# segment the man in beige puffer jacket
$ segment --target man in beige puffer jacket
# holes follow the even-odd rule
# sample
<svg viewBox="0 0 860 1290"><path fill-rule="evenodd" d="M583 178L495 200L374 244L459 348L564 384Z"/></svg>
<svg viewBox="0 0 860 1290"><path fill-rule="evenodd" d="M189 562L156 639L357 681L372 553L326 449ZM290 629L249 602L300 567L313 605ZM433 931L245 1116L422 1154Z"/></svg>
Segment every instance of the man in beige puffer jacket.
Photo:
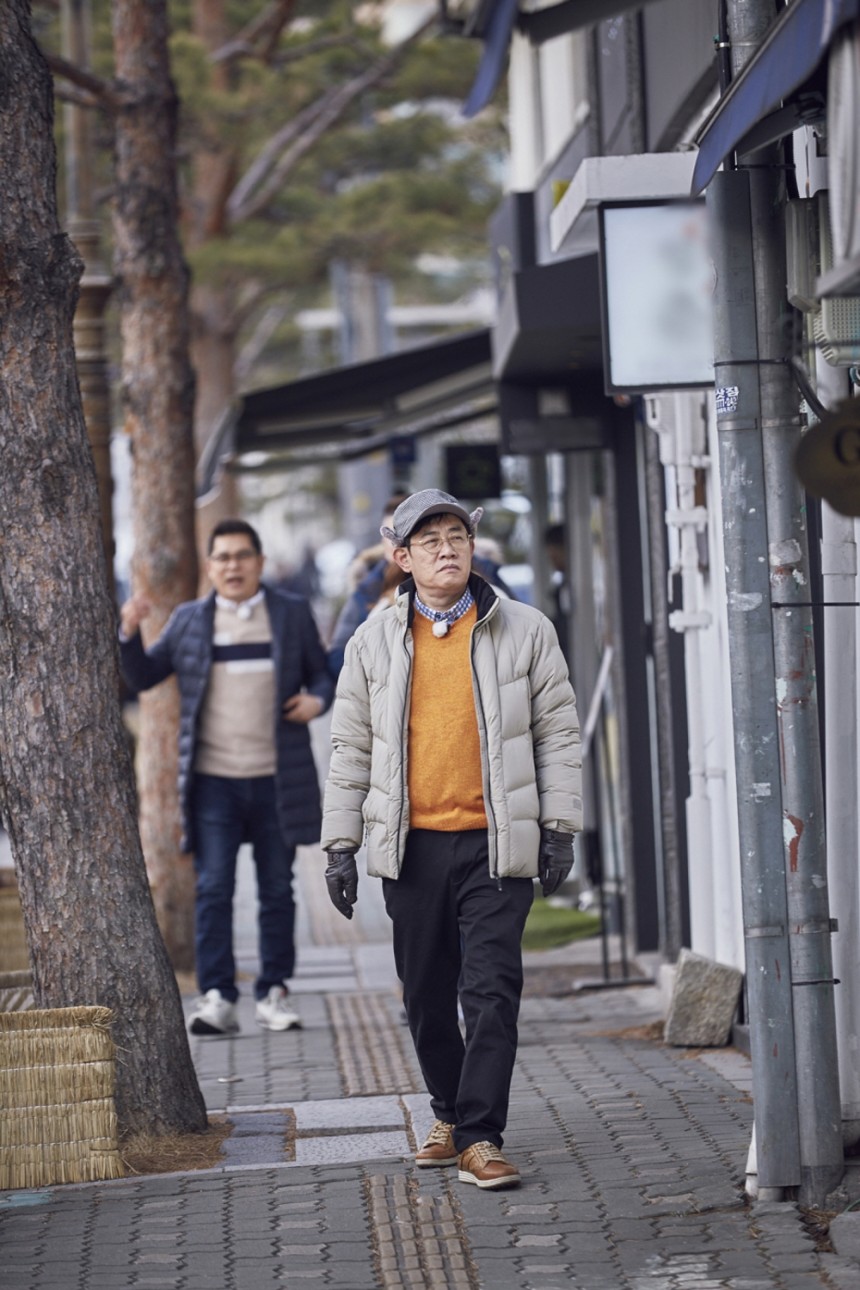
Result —
<svg viewBox="0 0 860 1290"><path fill-rule="evenodd" d="M331 766L325 794L322 844L329 856L326 878L333 904L348 918L357 897L356 850L366 840L368 873L382 877L407 1017L436 1121L415 1162L423 1168L459 1164L459 1180L492 1189L518 1185L520 1172L501 1153L517 1039L517 1018L522 987L521 937L537 876L546 896L561 884L573 864L572 834L581 826L579 731L574 696L554 630L548 619L532 607L498 597L488 583L470 571L475 529L482 511L471 513L447 493L429 488L402 501L384 535L394 543L394 558L407 576L394 605L361 625L348 645L333 712ZM458 995L465 1022L465 1044L457 1020Z"/></svg>

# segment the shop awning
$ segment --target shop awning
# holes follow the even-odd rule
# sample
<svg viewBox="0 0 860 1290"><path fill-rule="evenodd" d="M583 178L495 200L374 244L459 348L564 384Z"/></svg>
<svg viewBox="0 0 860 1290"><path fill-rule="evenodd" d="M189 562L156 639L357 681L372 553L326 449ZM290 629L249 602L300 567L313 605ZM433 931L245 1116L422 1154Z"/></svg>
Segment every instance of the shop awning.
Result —
<svg viewBox="0 0 860 1290"><path fill-rule="evenodd" d="M473 117L489 103L505 70L510 41L518 10L518 0L499 0L493 7L484 36L484 47L475 80L462 109L462 114L468 118Z"/></svg>
<svg viewBox="0 0 860 1290"><path fill-rule="evenodd" d="M225 417L199 466L198 496L210 491L224 456L280 458L283 465L360 456L386 446L392 435L437 433L493 413L497 402L493 376L490 329L480 329L446 338L380 358L332 369L275 387L249 392Z"/></svg>
<svg viewBox="0 0 860 1290"><path fill-rule="evenodd" d="M512 34L515 26L526 35L533 44L540 44L568 32L593 25L628 9L641 7L653 0L563 0L540 10L519 12L518 0L495 0L484 23L475 23L465 34L479 36L484 42L484 49L474 82L462 109L464 117L473 117L490 102L505 71Z"/></svg>
<svg viewBox="0 0 860 1290"><path fill-rule="evenodd" d="M860 0L792 0L775 21L755 54L731 84L700 131L698 139L699 150L693 176L692 191L695 196L703 191L724 159L734 151L749 152L781 137L822 112L824 102L818 94L798 94L822 63L834 34L844 25L860 15Z"/></svg>

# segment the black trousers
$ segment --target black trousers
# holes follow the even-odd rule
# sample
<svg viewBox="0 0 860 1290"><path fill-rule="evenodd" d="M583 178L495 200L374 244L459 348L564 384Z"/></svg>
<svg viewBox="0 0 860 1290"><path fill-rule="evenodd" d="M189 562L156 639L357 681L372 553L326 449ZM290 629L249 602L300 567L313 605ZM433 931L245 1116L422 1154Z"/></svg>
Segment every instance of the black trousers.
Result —
<svg viewBox="0 0 860 1290"><path fill-rule="evenodd" d="M436 1118L455 1125L454 1141L459 1152L478 1140L502 1145L517 1043L517 1022L523 979L520 937L533 899L533 881L528 878L494 879L489 872L487 834L484 830L449 833L413 829L408 835L403 866L398 880L383 879L385 906L392 921L395 962L403 987L403 1000L414 1045ZM465 1019L465 1043L458 1024L458 994Z"/></svg>

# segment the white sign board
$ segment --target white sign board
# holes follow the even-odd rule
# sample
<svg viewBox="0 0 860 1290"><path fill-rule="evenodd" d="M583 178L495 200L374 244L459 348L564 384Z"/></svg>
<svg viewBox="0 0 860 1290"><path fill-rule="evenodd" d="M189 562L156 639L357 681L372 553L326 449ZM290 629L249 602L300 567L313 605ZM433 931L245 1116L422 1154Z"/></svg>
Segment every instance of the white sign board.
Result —
<svg viewBox="0 0 860 1290"><path fill-rule="evenodd" d="M601 253L606 387L608 392L635 391L708 386L714 382L713 302L714 268L708 246L705 203L670 202L657 204L606 206L601 209Z"/></svg>

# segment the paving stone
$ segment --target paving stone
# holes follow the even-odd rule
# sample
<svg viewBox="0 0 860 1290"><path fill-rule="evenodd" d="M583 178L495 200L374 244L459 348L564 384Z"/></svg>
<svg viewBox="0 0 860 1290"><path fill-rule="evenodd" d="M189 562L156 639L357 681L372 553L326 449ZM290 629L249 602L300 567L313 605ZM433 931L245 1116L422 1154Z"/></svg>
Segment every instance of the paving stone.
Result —
<svg viewBox="0 0 860 1290"><path fill-rule="evenodd" d="M407 1132L419 1139L430 1123L429 1099L413 1085L344 1097L345 1083L325 990L349 977L356 1007L362 990L355 945L344 944L299 949L303 1032L278 1037L256 1031L250 997L239 1002L243 1031L238 1038L191 1044L206 1098L231 1107L234 1150L265 1149L270 1157L210 1171L47 1189L14 1206L0 1193L0 1235L7 1252L0 1279L6 1290L127 1290L133 1276L175 1290L274 1290L306 1284L349 1290L479 1290L809 1290L819 1290L825 1270L832 1290L855 1290L858 1281L838 1254L818 1254L805 1238L796 1206L747 1210L740 1197L750 1126L749 1063L716 1068L700 1058L604 1032L656 1018L656 1004L607 998L525 999L506 1147L523 1169L523 1187L515 1192L487 1193L459 1186L452 1171L415 1169ZM374 1058L385 1058L387 1023L401 1063L403 1033L393 987L372 1000ZM299 1130L296 1161L276 1160L293 1113ZM373 1221L389 1252L390 1273L382 1284L374 1257ZM237 916L240 960L253 972L255 954L242 952L242 918ZM23 1248L29 1256L16 1265L9 1255ZM382 953L374 957L374 981L382 970Z"/></svg>
<svg viewBox="0 0 860 1290"><path fill-rule="evenodd" d="M296 1127L301 1132L313 1129L353 1129L369 1126L374 1127L391 1126L402 1127L404 1116L398 1099L391 1097L353 1097L348 1099L316 1101L301 1103L295 1107Z"/></svg>
<svg viewBox="0 0 860 1290"><path fill-rule="evenodd" d="M562 1239L561 1235L517 1234L514 1239L514 1244L516 1248L535 1246L543 1246L548 1247L557 1246Z"/></svg>

